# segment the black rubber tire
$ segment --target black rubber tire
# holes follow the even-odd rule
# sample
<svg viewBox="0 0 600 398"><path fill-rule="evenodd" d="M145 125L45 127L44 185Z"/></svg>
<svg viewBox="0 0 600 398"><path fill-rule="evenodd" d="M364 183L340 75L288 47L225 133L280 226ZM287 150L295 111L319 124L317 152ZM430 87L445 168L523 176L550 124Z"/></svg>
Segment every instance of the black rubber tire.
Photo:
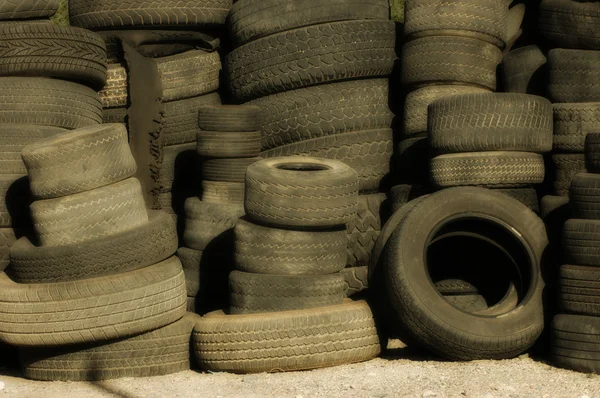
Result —
<svg viewBox="0 0 600 398"><path fill-rule="evenodd" d="M29 180L26 176L11 174L0 174L0 228L15 227L32 227L32 222L29 207L33 201L30 191Z"/></svg>
<svg viewBox="0 0 600 398"><path fill-rule="evenodd" d="M395 213L396 211L407 203L425 194L426 190L423 186L414 186L405 184L393 186L388 193L388 196L391 214Z"/></svg>
<svg viewBox="0 0 600 398"><path fill-rule="evenodd" d="M544 161L542 155L525 152L476 152L441 155L431 159L431 181L437 188L457 186L478 186L498 188L513 188L542 183L545 175Z"/></svg>
<svg viewBox="0 0 600 398"><path fill-rule="evenodd" d="M10 250L11 248L17 240L13 228L0 228L0 271L4 271L9 265L11 261L10 254Z"/></svg>
<svg viewBox="0 0 600 398"><path fill-rule="evenodd" d="M233 271L229 276L230 300L230 314L246 314L266 312L275 312L316 308L342 304L344 298L345 280L340 273L320 275L287 275L255 274L238 271Z"/></svg>
<svg viewBox="0 0 600 398"><path fill-rule="evenodd" d="M404 104L404 122L403 137L408 138L418 134L427 133L428 129L428 106L436 100L450 96L456 95L478 93L490 93L489 89L467 85L453 84L451 85L432 85L419 88L407 94Z"/></svg>
<svg viewBox="0 0 600 398"><path fill-rule="evenodd" d="M494 45L474 38L455 36L430 36L416 39L404 44L402 58L403 56L402 80L403 84L417 86L431 83L440 84L451 84L457 82L476 85L493 90L496 90L496 69L502 58L502 51Z"/></svg>
<svg viewBox="0 0 600 398"><path fill-rule="evenodd" d="M246 44L232 51L226 58L226 68L229 79L230 91L236 100L244 101L284 91L320 84L349 79L387 76L392 72L396 58L395 47L395 24L390 21L345 21L309 26L275 34Z"/></svg>
<svg viewBox="0 0 600 398"><path fill-rule="evenodd" d="M563 253L565 264L574 264L584 266L600 267L600 220L594 220L576 219L572 218L565 222L563 232Z"/></svg>
<svg viewBox="0 0 600 398"><path fill-rule="evenodd" d="M539 30L541 34L561 48L574 48L596 50L600 50L600 34L597 30L596 27L600 21L600 5L596 2L585 2L569 0L543 0L540 5L539 12Z"/></svg>
<svg viewBox="0 0 600 398"><path fill-rule="evenodd" d="M26 19L50 17L56 13L59 7L59 0L7 0L9 1L4 1L0 7L0 20L7 20Z"/></svg>
<svg viewBox="0 0 600 398"><path fill-rule="evenodd" d="M442 280L435 283L435 287L437 291L441 294L445 296L452 295L474 295L479 293L479 291L476 287L469 283L465 281L458 279L445 279L447 280Z"/></svg>
<svg viewBox="0 0 600 398"><path fill-rule="evenodd" d="M357 209L359 185L357 172L339 161L306 157L293 157L269 158L248 167L246 175L246 188L245 209L248 216L257 222L269 225L297 228L327 228L343 225L350 221Z"/></svg>
<svg viewBox="0 0 600 398"><path fill-rule="evenodd" d="M161 121L161 132L160 141L163 146L170 146L191 143L195 143L200 132L198 125L197 111L199 107L209 105L218 105L222 102L218 93L210 93L212 94L203 95L182 100L168 102L164 104L165 109ZM222 146L226 147L228 143L222 142Z"/></svg>
<svg viewBox="0 0 600 398"><path fill-rule="evenodd" d="M102 123L110 124L113 123L121 123L127 125L128 116L128 112L127 108L124 107L120 108L102 109Z"/></svg>
<svg viewBox="0 0 600 398"><path fill-rule="evenodd" d="M53 381L93 381L129 377L146 377L164 375L189 370L190 364L190 355L189 344L193 328L200 316L188 312L182 319L163 327L137 336L96 345L72 346L56 348L26 348L19 351L22 371L25 377L32 380Z"/></svg>
<svg viewBox="0 0 600 398"><path fill-rule="evenodd" d="M548 91L549 97L553 102L566 103L600 102L600 84L597 77L600 73L600 55L598 51L562 49L554 49L549 51L548 56L548 63L549 67L548 78Z"/></svg>
<svg viewBox="0 0 600 398"><path fill-rule="evenodd" d="M265 227L240 219L234 227L236 269L248 273L286 275L311 275L330 274L339 272L346 266L346 233L343 229L322 231L296 231Z"/></svg>
<svg viewBox="0 0 600 398"><path fill-rule="evenodd" d="M511 51L504 55L502 62L502 72L504 91L510 93L515 93L543 95L545 87L545 67L547 60L537 45L529 45Z"/></svg>
<svg viewBox="0 0 600 398"><path fill-rule="evenodd" d="M77 281L62 282L49 284L17 284L3 274L0 275L0 306L1 312L0 337L4 342L18 346L54 346L84 343L94 343L143 333L167 325L179 319L185 314L186 303L185 278L179 261L175 256L167 260L151 266L120 274Z"/></svg>
<svg viewBox="0 0 600 398"><path fill-rule="evenodd" d="M204 250L209 246L211 242L229 231L229 236L232 238L233 229L238 219L246 214L242 203L238 205L221 203L208 203L197 198L188 198L185 202L185 213L186 217L183 237L183 241L186 247L200 251ZM233 248L233 238L228 246Z"/></svg>
<svg viewBox="0 0 600 398"><path fill-rule="evenodd" d="M358 205L356 214L346 226L347 250L347 267L354 267L365 266L369 264L370 259L373 248L381 230L387 218L386 205L387 196L382 193L381 194L359 195Z"/></svg>
<svg viewBox="0 0 600 398"><path fill-rule="evenodd" d="M198 114L198 124L201 130L208 131L231 132L250 132L259 131L262 125L261 118L261 109L255 106L229 105L217 105L200 107Z"/></svg>
<svg viewBox="0 0 600 398"><path fill-rule="evenodd" d="M494 191L500 192L519 201L529 208L538 215L540 211L539 198L536 190L532 188L519 188L515 189L498 189Z"/></svg>
<svg viewBox="0 0 600 398"><path fill-rule="evenodd" d="M585 154L585 165L588 172L593 173L600 173L600 133L588 133L585 138L584 150Z"/></svg>
<svg viewBox="0 0 600 398"><path fill-rule="evenodd" d="M267 150L311 139L351 132L389 128L392 127L394 116L388 104L389 90L389 81L385 79L365 79L327 84L284 92L264 97L248 102L248 104L259 106L262 110L262 149Z"/></svg>
<svg viewBox="0 0 600 398"><path fill-rule="evenodd" d="M542 153L551 151L553 139L552 104L545 98L523 94L497 93L488 94L465 94L438 99L429 106L428 123L429 141L431 148L437 153L475 152L484 151L516 151Z"/></svg>
<svg viewBox="0 0 600 398"><path fill-rule="evenodd" d="M215 204L224 204L243 205L245 198L245 183L220 182L214 181L207 181L205 179L202 183L202 201Z"/></svg>
<svg viewBox="0 0 600 398"><path fill-rule="evenodd" d="M438 0L406 1L405 9L404 34L408 40L425 35L439 36L450 35L456 35L473 37L490 42L494 45L503 48L506 40L507 30L508 5L505 1L485 0L462 0L458 1Z"/></svg>
<svg viewBox="0 0 600 398"><path fill-rule="evenodd" d="M206 180L211 181L234 182L244 183L245 179L246 170L248 166L263 159L260 157L255 157L251 158L236 158L214 159L207 159L202 162L202 177Z"/></svg>
<svg viewBox="0 0 600 398"><path fill-rule="evenodd" d="M551 216L553 213L556 214L562 210L568 210L570 216L570 201L568 196L559 196L547 195L543 197L542 196L540 214L542 218L546 221L547 217ZM569 217L564 218L567 219L571 217ZM562 224L561 227L562 230Z"/></svg>
<svg viewBox="0 0 600 398"><path fill-rule="evenodd" d="M206 27L224 24L232 2L231 0L207 0L182 2L177 0L146 1L141 3L131 0L69 0L69 7L70 21L72 25L90 29L111 29L125 27L170 27L179 26L198 27L198 25Z"/></svg>
<svg viewBox="0 0 600 398"><path fill-rule="evenodd" d="M478 188L455 188L441 191L428 197L415 206L402 220L389 241L385 264L389 283L387 287L396 316L413 337L430 350L444 357L456 360L491 359L510 358L518 355L532 346L540 335L544 327L542 301L543 281L541 277L540 264L548 242L544 224L535 214L517 201L492 191ZM440 221L467 215L478 214L482 217L490 217L512 227L527 246L532 263L530 267L531 279L525 301L519 304L516 309L499 315L482 317L469 314L453 307L437 292L429 277L424 256L432 229L441 227Z"/></svg>
<svg viewBox="0 0 600 398"><path fill-rule="evenodd" d="M561 312L580 315L596 316L600 316L600 267L594 267L571 265L562 265L560 268L558 303Z"/></svg>
<svg viewBox="0 0 600 398"><path fill-rule="evenodd" d="M379 20L388 20L390 16L389 3L384 0L331 0L325 3L318 0L240 0L234 3L229 16L230 20L229 27L234 42L239 45L267 36L293 29L308 26L338 21L370 19Z"/></svg>
<svg viewBox="0 0 600 398"><path fill-rule="evenodd" d="M551 351L553 364L565 368L587 373L600 373L600 335L598 331L600 328L600 318L586 316L559 314L554 317L552 324L552 332Z"/></svg>
<svg viewBox="0 0 600 398"><path fill-rule="evenodd" d="M47 199L82 193L122 181L134 175L137 170L136 162L129 146L127 129L122 124L103 124L95 126L76 130L48 137L24 148L22 152L22 158L28 171L32 193L36 198Z"/></svg>
<svg viewBox="0 0 600 398"><path fill-rule="evenodd" d="M568 196L571 183L574 176L582 172L586 172L585 163L585 158L584 154L552 154L552 160L555 170L555 175L553 183L554 194L560 196Z"/></svg>
<svg viewBox="0 0 600 398"><path fill-rule="evenodd" d="M261 144L261 131L245 132L232 132L210 131L199 131L197 135L197 150L200 156L208 158L241 158L239 157L250 158L260 156Z"/></svg>
<svg viewBox="0 0 600 398"><path fill-rule="evenodd" d="M572 210L573 218L599 220L600 218L600 175L588 173L579 173L572 179L569 195Z"/></svg>
<svg viewBox="0 0 600 398"><path fill-rule="evenodd" d="M347 297L351 297L367 290L369 286L368 281L368 266L361 266L359 267L352 267L343 269L341 273L344 278L345 282L345 293Z"/></svg>
<svg viewBox="0 0 600 398"><path fill-rule="evenodd" d="M0 173L5 174L19 174L23 175L27 173L27 170L21 156L21 152L23 148L40 140L57 134L67 132L63 129L54 127L38 125L16 124L0 124Z"/></svg>
<svg viewBox="0 0 600 398"><path fill-rule="evenodd" d="M89 241L81 244L52 247L34 246L26 236L21 238L11 247L11 264L8 275L17 283L47 283L86 279L132 271L163 261L174 254L178 244L176 227L172 217L162 212L150 210L148 223L121 233Z"/></svg>
<svg viewBox="0 0 600 398"><path fill-rule="evenodd" d="M98 94L88 87L70 82L44 78L2 77L0 81L0 123L34 124L73 129L95 125L102 123L102 106Z"/></svg>
<svg viewBox="0 0 600 398"><path fill-rule="evenodd" d="M361 192L379 190L382 180L390 173L390 163L393 152L393 131L389 129L350 132L320 137L278 147L263 152L262 156L266 158L297 155L338 160L353 168L358 173L359 181L359 188Z"/></svg>
<svg viewBox="0 0 600 398"><path fill-rule="evenodd" d="M586 135L597 131L597 126L600 122L600 103L564 103L562 104L553 104L554 124L554 150L558 152L569 152L580 153L584 152Z"/></svg>

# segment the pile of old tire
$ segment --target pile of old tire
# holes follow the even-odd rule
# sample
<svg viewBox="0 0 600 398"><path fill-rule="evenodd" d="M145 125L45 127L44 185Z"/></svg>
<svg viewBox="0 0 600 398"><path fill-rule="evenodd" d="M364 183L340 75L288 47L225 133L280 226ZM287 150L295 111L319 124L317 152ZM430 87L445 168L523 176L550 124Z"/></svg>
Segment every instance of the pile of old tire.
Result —
<svg viewBox="0 0 600 398"><path fill-rule="evenodd" d="M360 193L366 196L360 200L361 210L348 226L348 265L352 267L366 266L382 221L380 217L381 192L386 192L393 149L392 121L394 117L389 105L388 78L392 71L397 57L395 50L396 26L389 18L389 2L385 0L337 0L323 3L315 0L241 0L234 3L230 13L229 26L235 48L227 57L225 62L231 94L235 100L260 107L263 113L262 124L262 156L266 158L297 155L325 158L341 161L355 169L359 175ZM363 282L349 274L359 289ZM363 271L351 270L357 275Z"/></svg>
<svg viewBox="0 0 600 398"><path fill-rule="evenodd" d="M370 271L371 277L382 277L387 298L384 302L388 326L408 344L420 346L450 360L498 359L515 357L533 346L545 327L542 300L543 282L541 270L547 244L547 238L544 223L531 209L511 197L492 190L478 187L456 187L442 190L409 202L394 213L384 228L376 246Z"/></svg>
<svg viewBox="0 0 600 398"><path fill-rule="evenodd" d="M428 139L432 154L430 169L432 184L438 189L457 186L478 186L496 189L522 202L536 212L540 210L537 193L533 186L544 182L545 168L542 153L551 152L553 139L552 106L548 100L542 97L524 94L500 93L478 93L476 94L458 94L433 101L428 107Z"/></svg>
<svg viewBox="0 0 600 398"><path fill-rule="evenodd" d="M189 368L189 340L194 320L185 314L185 279L181 263L173 255L177 247L177 237L174 222L170 216L160 211L147 212L139 180L132 177L137 169L128 142L126 128L119 124L106 124L59 134L23 148L22 156L29 175L31 190L36 200L30 206L37 239L32 241L25 237L18 240L11 250L11 266L0 277L0 341L19 347L25 377L42 380L91 380L131 376L146 376L169 373Z"/></svg>
<svg viewBox="0 0 600 398"><path fill-rule="evenodd" d="M345 225L356 211L359 186L357 173L347 165L333 160L294 156L261 160L248 167L246 177L245 217L235 224L235 270L229 275L230 299L229 313L218 311L209 313L196 323L193 335L193 350L200 366L205 370L245 373L302 370L368 360L380 354L380 345L371 310L365 301L344 301L344 280L340 272L345 267L346 253Z"/></svg>
<svg viewBox="0 0 600 398"><path fill-rule="evenodd" d="M563 232L563 264L560 268L558 280L558 314L553 318L551 346L553 362L559 366L584 372L600 373L600 214L600 133L591 133L586 136L585 150L587 173L579 173L572 180L569 193L572 218L566 221Z"/></svg>

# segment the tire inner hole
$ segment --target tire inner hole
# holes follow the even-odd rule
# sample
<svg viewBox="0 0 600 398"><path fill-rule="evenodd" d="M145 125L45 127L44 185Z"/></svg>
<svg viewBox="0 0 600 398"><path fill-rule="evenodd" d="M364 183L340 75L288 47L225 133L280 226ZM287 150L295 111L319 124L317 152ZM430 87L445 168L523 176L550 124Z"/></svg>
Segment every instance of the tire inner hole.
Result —
<svg viewBox="0 0 600 398"><path fill-rule="evenodd" d="M313 163L293 162L295 163L284 163L276 165L276 168L279 169L293 171L305 171L310 172L330 170L331 167L324 165Z"/></svg>

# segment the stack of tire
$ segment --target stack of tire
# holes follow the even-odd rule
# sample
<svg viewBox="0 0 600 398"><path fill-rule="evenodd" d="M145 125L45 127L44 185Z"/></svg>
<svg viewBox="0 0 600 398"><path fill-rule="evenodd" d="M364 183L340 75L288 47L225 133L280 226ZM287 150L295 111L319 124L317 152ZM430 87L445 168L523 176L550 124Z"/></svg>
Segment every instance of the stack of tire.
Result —
<svg viewBox="0 0 600 398"><path fill-rule="evenodd" d="M11 265L7 274L0 275L1 292L0 303L0 341L20 347L25 377L42 380L91 380L130 376L146 376L169 373L189 368L189 339L194 322L193 315L185 316L185 279L181 264L173 255L178 245L175 224L170 216L160 211L147 212L139 180L131 177L136 171L136 165L129 147L126 128L119 124L108 124L66 132L42 140L23 149L22 155L29 174L32 192L36 200L30 205L37 241L22 238L11 248Z"/></svg>
<svg viewBox="0 0 600 398"><path fill-rule="evenodd" d="M377 356L380 351L379 341L370 308L365 301L344 301L344 280L340 272L345 267L346 253L345 225L356 210L359 184L356 172L347 165L333 160L291 156L263 160L249 166L246 175L245 218L238 221L235 227L235 248L236 270L229 275L230 299L229 314L219 311L210 313L197 322L193 336L193 348L201 368L212 371L230 371L238 373L302 370L367 360Z"/></svg>
<svg viewBox="0 0 600 398"><path fill-rule="evenodd" d="M572 219L565 221L563 233L563 264L560 268L558 282L558 314L553 319L551 344L553 361L559 366L584 372L600 373L600 214L600 133L589 133L586 139L585 150L587 173L580 173L573 177L569 194Z"/></svg>
<svg viewBox="0 0 600 398"><path fill-rule="evenodd" d="M388 189L386 178L390 172L390 162L393 151L393 134L391 129L394 116L389 107L389 78L397 57L395 50L396 26L389 19L389 2L385 0L337 0L324 3L316 0L241 0L234 3L230 15L230 32L235 49L226 57L226 65L230 91L235 100L260 107L263 111L262 126L262 156L266 158L299 155L338 160L354 168L360 177L361 210L348 226L348 266L367 266L369 255L381 227L380 208L382 197L379 193Z"/></svg>

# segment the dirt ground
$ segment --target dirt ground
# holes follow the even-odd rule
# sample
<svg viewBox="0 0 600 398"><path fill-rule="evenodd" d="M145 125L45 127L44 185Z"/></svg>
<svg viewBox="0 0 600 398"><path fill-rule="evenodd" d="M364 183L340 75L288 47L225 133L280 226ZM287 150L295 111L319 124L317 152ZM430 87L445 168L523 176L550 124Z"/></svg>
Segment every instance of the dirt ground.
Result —
<svg viewBox="0 0 600 398"><path fill-rule="evenodd" d="M87 398L114 397L124 398L207 397L286 397L294 398L327 397L377 398L390 397L456 397L489 398L495 397L600 398L600 375L589 375L555 368L525 356L516 359L500 361L478 361L465 363L445 362L421 356L402 347L401 343L392 343L391 349L386 356L368 362L312 371L272 374L236 375L221 373L210 374L188 371L171 375L138 379L130 378L94 383L39 382L25 380L14 375L0 375L0 397Z"/></svg>

